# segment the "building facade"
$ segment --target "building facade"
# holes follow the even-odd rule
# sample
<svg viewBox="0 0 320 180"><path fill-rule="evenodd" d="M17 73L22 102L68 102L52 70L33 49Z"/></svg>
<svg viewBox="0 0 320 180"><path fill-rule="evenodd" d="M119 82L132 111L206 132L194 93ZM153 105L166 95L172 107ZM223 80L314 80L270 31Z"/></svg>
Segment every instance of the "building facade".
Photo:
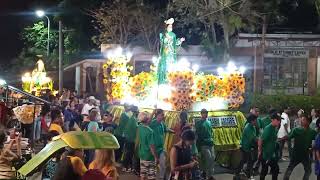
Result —
<svg viewBox="0 0 320 180"><path fill-rule="evenodd" d="M237 66L241 65L247 67L246 76L247 91L252 92L268 94L276 94L280 93L289 94L300 94L315 95L320 84L320 35L308 34L267 34L263 38L261 34L246 34L240 33L235 45L230 52L231 59ZM102 65L107 60L103 59L86 59L71 65L65 68L65 84L71 86L67 88L73 88L79 92L101 92L103 88L102 79ZM206 55L201 46L188 46L188 49L180 48L178 55L179 58L186 58L192 64L196 64L205 67L206 71L210 68L211 73L216 71L217 67ZM152 63L152 58L159 55L148 51L140 47L128 48L132 54L132 60L135 74L148 69ZM117 47L117 45L101 45L101 53L104 54L110 49Z"/></svg>

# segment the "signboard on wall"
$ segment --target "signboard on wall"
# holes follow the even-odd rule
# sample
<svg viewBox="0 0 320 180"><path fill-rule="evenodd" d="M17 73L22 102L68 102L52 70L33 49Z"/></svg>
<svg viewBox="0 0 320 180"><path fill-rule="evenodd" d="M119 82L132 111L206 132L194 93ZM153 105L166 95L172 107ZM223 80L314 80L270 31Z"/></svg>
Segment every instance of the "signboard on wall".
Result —
<svg viewBox="0 0 320 180"><path fill-rule="evenodd" d="M309 58L309 50L301 49L282 49L278 48L280 49L267 49L265 52L264 57L271 58Z"/></svg>

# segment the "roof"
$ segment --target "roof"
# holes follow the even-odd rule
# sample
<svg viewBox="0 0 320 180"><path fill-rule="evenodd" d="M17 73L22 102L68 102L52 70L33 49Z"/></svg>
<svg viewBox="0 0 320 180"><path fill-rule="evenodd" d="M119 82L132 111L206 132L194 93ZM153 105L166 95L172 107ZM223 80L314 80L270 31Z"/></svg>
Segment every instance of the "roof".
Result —
<svg viewBox="0 0 320 180"><path fill-rule="evenodd" d="M265 38L270 39L299 39L312 40L316 39L319 40L320 38L320 34L265 34ZM239 33L238 37L241 39L246 39L251 38L256 39L260 39L262 38L262 34L255 34Z"/></svg>
<svg viewBox="0 0 320 180"><path fill-rule="evenodd" d="M105 59L85 59L83 60L82 60L73 64L70 65L64 68L64 71L66 71L73 68L77 67L77 66L82 64L85 63L104 63L105 61Z"/></svg>

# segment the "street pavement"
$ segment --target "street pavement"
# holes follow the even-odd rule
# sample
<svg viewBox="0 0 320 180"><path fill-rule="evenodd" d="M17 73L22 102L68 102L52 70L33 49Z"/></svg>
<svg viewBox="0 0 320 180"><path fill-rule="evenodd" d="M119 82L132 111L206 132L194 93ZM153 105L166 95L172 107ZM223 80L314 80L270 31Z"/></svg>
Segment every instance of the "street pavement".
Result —
<svg viewBox="0 0 320 180"><path fill-rule="evenodd" d="M216 167L216 175L214 176L216 180L231 180L233 179L233 175L232 172L226 169L218 167ZM290 180L300 180L303 178L304 172L303 166L300 163L294 170L290 178ZM283 179L283 176L287 167L288 167L289 161L281 161L283 162L279 162L280 169L280 173L278 179L281 180ZM121 174L120 176L120 180L137 180L140 179L136 176L128 174ZM316 178L316 176L314 174L314 163L312 166L312 173L309 179L311 180L315 180ZM266 180L271 180L271 175L266 176ZM256 175L255 180L259 180L259 176L257 176Z"/></svg>

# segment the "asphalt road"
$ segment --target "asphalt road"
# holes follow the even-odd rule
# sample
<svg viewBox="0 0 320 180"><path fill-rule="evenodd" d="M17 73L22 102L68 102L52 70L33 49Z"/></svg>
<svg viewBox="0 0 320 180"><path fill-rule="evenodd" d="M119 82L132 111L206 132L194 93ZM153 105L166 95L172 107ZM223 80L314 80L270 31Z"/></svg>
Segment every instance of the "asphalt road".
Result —
<svg viewBox="0 0 320 180"><path fill-rule="evenodd" d="M220 171L214 176L216 180L232 180L233 178L232 172L229 171L225 169L218 167L216 167L216 171ZM304 172L303 166L301 164L297 166L293 172L290 178L290 180L301 180L303 176ZM285 171L287 167L289 162L287 161L283 161L285 162L279 162L280 169L280 173L278 179L281 180L283 179L283 176ZM137 180L140 179L136 176L128 174L121 174L120 176L120 180ZM313 169L312 173L309 179L311 180L315 180L316 178L316 176L314 174L314 163L312 167ZM266 180L271 180L271 175L267 176ZM258 180L259 180L259 176L256 176L255 179Z"/></svg>

